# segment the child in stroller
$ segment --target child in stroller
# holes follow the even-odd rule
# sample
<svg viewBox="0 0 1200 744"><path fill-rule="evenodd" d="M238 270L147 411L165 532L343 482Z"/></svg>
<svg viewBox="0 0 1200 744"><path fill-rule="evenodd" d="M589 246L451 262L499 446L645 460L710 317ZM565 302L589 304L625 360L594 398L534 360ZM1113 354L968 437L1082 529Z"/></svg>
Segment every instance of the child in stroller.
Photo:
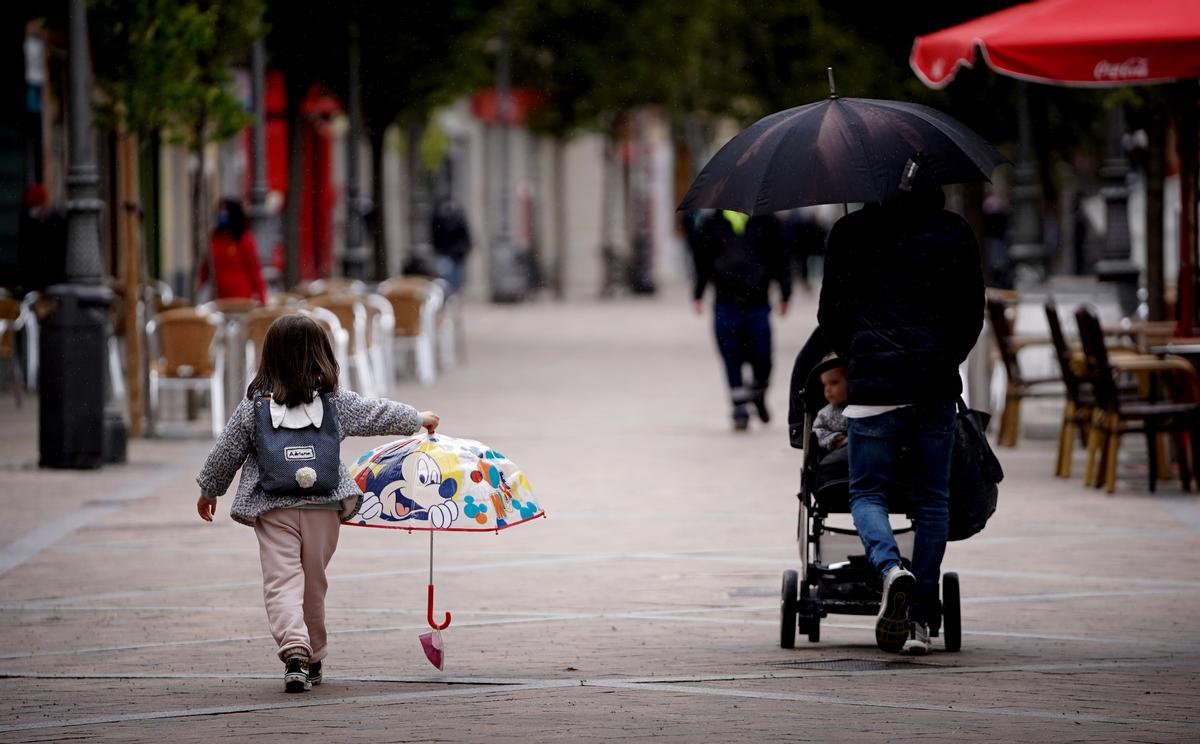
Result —
<svg viewBox="0 0 1200 744"><path fill-rule="evenodd" d="M849 464L846 446L839 446L836 429L838 403L845 404L844 363L824 347L818 329L797 358L792 377L790 423L792 446L805 451L798 497L800 502L798 530L800 569L783 572L780 643L783 648L793 648L797 631L807 635L810 642L820 641L820 620L829 614L876 615L880 610L882 581L869 562L849 514ZM931 619L930 635L943 637L947 651L957 651L961 644L961 631L958 576L954 572L942 575L942 593L939 616ZM888 504L893 517L893 530L906 567L911 561L914 534L908 490L901 487ZM906 516L906 524L896 525L899 516ZM839 376L843 387L838 390Z"/></svg>

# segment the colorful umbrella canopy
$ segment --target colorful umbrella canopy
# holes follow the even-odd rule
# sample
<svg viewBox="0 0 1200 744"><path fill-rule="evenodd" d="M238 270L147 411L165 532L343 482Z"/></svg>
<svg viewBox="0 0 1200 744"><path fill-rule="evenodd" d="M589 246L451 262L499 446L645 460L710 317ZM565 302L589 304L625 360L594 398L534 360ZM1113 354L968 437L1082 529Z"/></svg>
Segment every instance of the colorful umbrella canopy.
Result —
<svg viewBox="0 0 1200 744"><path fill-rule="evenodd" d="M910 66L929 87L939 88L951 83L960 67L973 67L980 52L988 66L1002 74L1038 82L1106 87L1142 84L1200 77L1200 2L1193 0L1045 0L1020 5L915 39L910 58Z"/></svg>
<svg viewBox="0 0 1200 744"><path fill-rule="evenodd" d="M352 468L352 475L365 495L361 511L345 523L350 525L410 530L496 532L545 515L534 498L528 479L512 461L493 449L476 441L439 435L418 436L389 443L365 453Z"/></svg>
<svg viewBox="0 0 1200 744"><path fill-rule="evenodd" d="M746 128L723 146L703 168L684 197L678 209L726 209L757 215L813 204L882 201L897 193L906 161L919 155L935 182L943 184L988 180L995 167L1008 161L971 129L949 116L927 106L899 101L834 97L771 114Z"/></svg>
<svg viewBox="0 0 1200 744"><path fill-rule="evenodd" d="M365 496L360 510L346 524L357 526L430 532L430 576L427 592L427 622L432 630L418 637L427 659L439 670L444 669L445 645L440 632L451 624L451 616L448 612L440 622L434 619L433 532L495 532L545 516L533 495L529 481L513 462L497 451L479 442L436 434L431 436L420 435L386 444L362 455L350 471Z"/></svg>

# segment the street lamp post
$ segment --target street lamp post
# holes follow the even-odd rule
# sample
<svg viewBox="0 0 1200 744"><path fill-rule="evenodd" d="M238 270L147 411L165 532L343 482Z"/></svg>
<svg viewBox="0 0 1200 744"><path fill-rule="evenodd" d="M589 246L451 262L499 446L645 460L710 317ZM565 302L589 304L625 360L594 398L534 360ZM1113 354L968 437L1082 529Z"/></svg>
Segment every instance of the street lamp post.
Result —
<svg viewBox="0 0 1200 744"><path fill-rule="evenodd" d="M1103 182L1101 193L1105 201L1106 211L1105 241L1101 260L1096 263L1096 273L1101 280L1112 282L1116 285L1122 313L1126 316L1132 315L1137 309L1137 290L1140 271L1130 259L1130 228L1128 216L1128 197L1129 191L1127 181L1129 170L1124 151L1125 120L1123 107L1117 103L1109 107L1107 117L1107 149L1105 162L1100 171Z"/></svg>
<svg viewBox="0 0 1200 744"><path fill-rule="evenodd" d="M511 52L507 29L500 35L499 42L496 81L497 103L497 116L500 130L499 175L497 182L497 232L493 240L491 254L491 295L494 302L517 302L523 299L527 289L528 278L525 270L519 265L516 247L512 239L510 224L511 148L511 122L513 118L510 78L510 66Z"/></svg>
<svg viewBox="0 0 1200 744"><path fill-rule="evenodd" d="M360 53L357 26L352 24L350 28L348 91L349 125L347 135L346 242L343 260L343 271L345 276L360 279L364 279L369 253L364 243L364 233L361 206L359 176L359 161L362 127L360 93Z"/></svg>
<svg viewBox="0 0 1200 744"><path fill-rule="evenodd" d="M253 156L251 160L251 181L249 214L265 281L271 286L277 286L280 278L273 260L273 250L277 240L276 226L267 203L269 188L267 177L266 154L265 57L264 43L261 36L254 40L251 51L251 86L254 117L253 124Z"/></svg>
<svg viewBox="0 0 1200 744"><path fill-rule="evenodd" d="M103 273L100 249L100 214L104 204L99 197L99 178L95 159L91 113L91 78L88 54L86 0L69 0L69 147L66 282L48 287L45 293L53 308L41 337L41 364L39 370L39 464L48 468L96 468L104 461L124 461L124 421L116 406L106 406L106 359L108 311L113 295L102 283Z"/></svg>
<svg viewBox="0 0 1200 744"><path fill-rule="evenodd" d="M1032 125L1028 99L1027 83L1018 82L1018 152L1013 174L1013 183L1011 191L1012 211L1012 225L1009 236L1009 256L1014 265L1031 264L1039 276L1045 271L1046 254L1043 238L1043 227L1041 207L1041 191L1032 154Z"/></svg>

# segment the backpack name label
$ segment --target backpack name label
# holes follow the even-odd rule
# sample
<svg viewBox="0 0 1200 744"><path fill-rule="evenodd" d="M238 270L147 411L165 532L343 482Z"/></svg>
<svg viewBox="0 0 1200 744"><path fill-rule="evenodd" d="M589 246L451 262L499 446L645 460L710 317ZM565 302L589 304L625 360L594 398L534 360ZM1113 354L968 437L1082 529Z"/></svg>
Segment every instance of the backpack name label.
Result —
<svg viewBox="0 0 1200 744"><path fill-rule="evenodd" d="M290 461L295 460L316 460L315 448L312 446L300 446L298 447L286 447L284 450L285 459Z"/></svg>

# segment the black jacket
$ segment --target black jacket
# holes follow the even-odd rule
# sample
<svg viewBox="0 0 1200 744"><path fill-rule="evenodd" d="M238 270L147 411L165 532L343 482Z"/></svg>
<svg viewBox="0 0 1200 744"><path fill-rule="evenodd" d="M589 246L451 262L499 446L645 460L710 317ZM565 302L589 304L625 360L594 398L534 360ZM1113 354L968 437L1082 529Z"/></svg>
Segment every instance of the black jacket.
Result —
<svg viewBox="0 0 1200 744"><path fill-rule="evenodd" d="M769 305L769 287L772 280L779 284L782 300L786 302L790 296L792 288L790 260L783 242L782 226L774 216L757 216L749 219L742 234L736 234L728 220L718 211L707 218L700 227L693 246L695 265L694 299L701 299L709 282L714 285L717 302L745 309Z"/></svg>
<svg viewBox="0 0 1200 744"><path fill-rule="evenodd" d="M984 290L978 244L968 224L959 216L943 209L944 195L939 189L908 195L882 205L872 205L838 220L830 234L818 315L820 327L835 350L848 361L849 401L854 404L903 404L952 400L963 392L957 368L975 344L983 325Z"/></svg>

